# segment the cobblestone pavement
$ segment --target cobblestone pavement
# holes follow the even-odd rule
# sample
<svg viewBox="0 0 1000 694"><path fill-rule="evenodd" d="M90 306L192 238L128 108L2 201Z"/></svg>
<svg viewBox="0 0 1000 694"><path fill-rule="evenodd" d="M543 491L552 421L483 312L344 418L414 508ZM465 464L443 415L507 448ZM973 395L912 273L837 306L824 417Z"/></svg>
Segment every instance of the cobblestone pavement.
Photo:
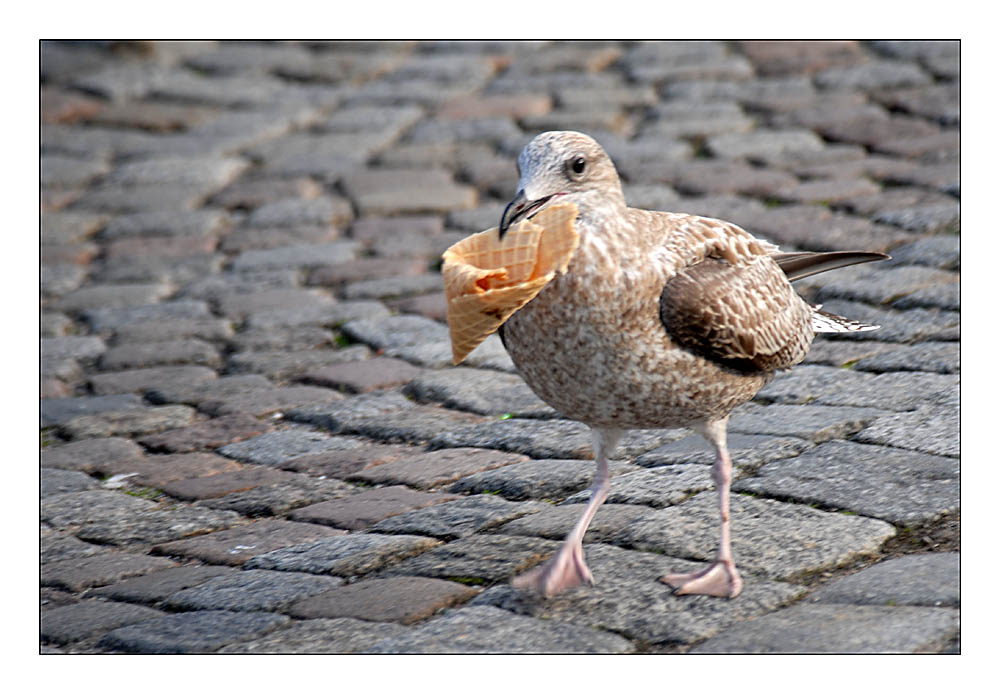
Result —
<svg viewBox="0 0 1000 694"><path fill-rule="evenodd" d="M43 43L41 50L41 651L46 653L549 652L958 652L959 141L958 46L955 42L787 43L434 43ZM459 368L451 367L439 265L442 250L468 233L494 226L516 186L515 155L535 133L570 128L597 136L619 166L631 205L723 217L789 249L889 250L894 259L804 280L799 290L832 311L884 326L877 332L818 338L806 363L780 376L732 417L734 551L747 583L738 600L674 596L655 578L711 559L717 542L709 446L687 430L631 432L615 461L612 494L587 536L587 553L597 584L546 601L517 593L508 580L550 553L576 517L593 473L585 427L562 418L529 392L494 335Z"/></svg>

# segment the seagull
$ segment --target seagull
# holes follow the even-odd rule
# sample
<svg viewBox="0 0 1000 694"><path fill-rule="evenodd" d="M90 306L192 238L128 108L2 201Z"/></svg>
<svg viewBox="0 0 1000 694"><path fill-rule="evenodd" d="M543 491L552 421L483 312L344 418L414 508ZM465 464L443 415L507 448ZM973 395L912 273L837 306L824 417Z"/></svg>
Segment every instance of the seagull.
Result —
<svg viewBox="0 0 1000 694"><path fill-rule="evenodd" d="M594 581L582 548L584 534L610 489L608 461L626 430L690 427L706 438L716 453L711 475L719 497L720 537L716 560L703 570L660 577L677 593L735 598L744 585L731 550L729 500L732 466L726 443L727 420L734 407L749 400L781 370L803 361L816 332L854 332L878 328L828 313L800 298L790 281L851 264L887 259L886 254L861 252L786 253L731 223L712 218L628 207L614 162L593 138L574 131L551 131L535 136L518 156L519 189L502 214L498 230L500 240L513 223L531 217L551 204L575 203L579 244L567 268L500 327L500 336L520 374L536 394L565 417L585 423L592 433L596 471L588 504L558 551L545 563L514 579L512 585L548 596Z"/></svg>

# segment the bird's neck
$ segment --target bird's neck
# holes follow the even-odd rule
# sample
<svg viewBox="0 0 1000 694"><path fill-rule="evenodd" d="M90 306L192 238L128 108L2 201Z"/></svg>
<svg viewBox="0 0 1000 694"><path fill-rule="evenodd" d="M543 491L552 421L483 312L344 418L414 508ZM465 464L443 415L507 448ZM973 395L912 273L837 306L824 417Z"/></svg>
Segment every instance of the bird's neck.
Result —
<svg viewBox="0 0 1000 694"><path fill-rule="evenodd" d="M575 278L585 283L609 281L634 265L638 251L634 231L630 222L628 211L623 195L608 195L605 190L598 195L590 196L583 193L569 201L577 203L578 213L575 226L580 236L579 244L572 267ZM626 283L617 283L615 287L624 287Z"/></svg>
<svg viewBox="0 0 1000 694"><path fill-rule="evenodd" d="M606 226L608 221L622 218L625 214L627 208L624 197L620 187L613 189L593 190L576 192L566 197L565 201L575 203L578 208L577 224L585 234L587 230L594 230Z"/></svg>

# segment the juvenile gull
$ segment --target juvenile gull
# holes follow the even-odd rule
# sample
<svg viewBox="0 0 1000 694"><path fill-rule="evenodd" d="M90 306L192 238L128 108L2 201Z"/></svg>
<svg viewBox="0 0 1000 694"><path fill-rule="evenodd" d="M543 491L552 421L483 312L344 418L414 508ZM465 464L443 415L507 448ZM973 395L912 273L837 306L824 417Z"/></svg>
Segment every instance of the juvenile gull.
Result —
<svg viewBox="0 0 1000 694"><path fill-rule="evenodd" d="M888 258L881 253L779 253L777 247L728 222L684 214L627 208L617 171L605 151L589 136L574 132L546 132L534 138L518 156L519 190L500 218L500 238L511 225L558 201L577 204L579 243L565 274L558 275L499 329L502 340L525 382L554 409L591 427L597 468L589 502L559 551L548 562L516 578L513 585L549 595L594 580L584 560L582 540L592 518L609 493L608 460L626 429L690 427L702 434L717 451L712 475L718 489L721 523L717 560L703 571L661 577L675 592L736 597L743 587L730 547L729 498L731 463L726 444L726 424L732 408L751 399L780 370L803 360L816 332L858 331L876 328L820 311L797 296L789 281L837 267Z"/></svg>

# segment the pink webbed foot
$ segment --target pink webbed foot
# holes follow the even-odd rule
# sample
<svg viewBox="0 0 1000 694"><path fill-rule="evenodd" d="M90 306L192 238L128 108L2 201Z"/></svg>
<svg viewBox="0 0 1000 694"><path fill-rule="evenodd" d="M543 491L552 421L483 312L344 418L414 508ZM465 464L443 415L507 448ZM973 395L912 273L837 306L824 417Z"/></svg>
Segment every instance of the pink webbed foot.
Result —
<svg viewBox="0 0 1000 694"><path fill-rule="evenodd" d="M740 594L743 584L742 579L732 562L721 562L717 561L708 568L698 572L686 574L671 574L663 576L659 580L675 588L675 595L695 594L708 595L719 597L735 598Z"/></svg>
<svg viewBox="0 0 1000 694"><path fill-rule="evenodd" d="M550 559L542 565L514 578L511 583L515 588L531 590L547 597L584 584L593 584L593 577L584 560L582 546L564 546Z"/></svg>

